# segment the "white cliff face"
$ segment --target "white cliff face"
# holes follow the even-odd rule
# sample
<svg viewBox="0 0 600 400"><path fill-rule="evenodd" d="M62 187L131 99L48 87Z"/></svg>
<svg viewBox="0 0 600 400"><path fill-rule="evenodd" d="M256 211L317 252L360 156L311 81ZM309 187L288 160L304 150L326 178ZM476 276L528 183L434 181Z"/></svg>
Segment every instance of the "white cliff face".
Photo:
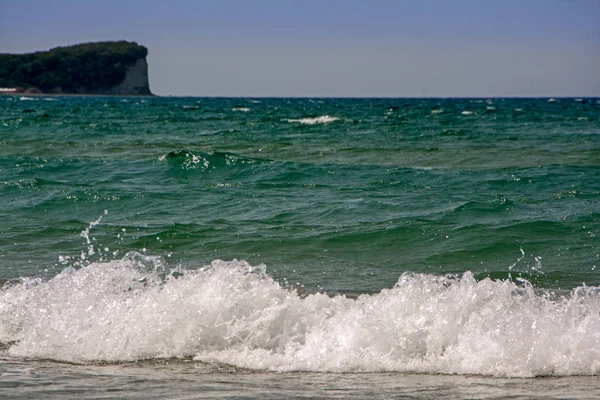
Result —
<svg viewBox="0 0 600 400"><path fill-rule="evenodd" d="M120 95L146 95L151 94L149 86L148 71L148 66L146 58L140 58L133 64L128 67L125 79L120 84L113 87L109 92Z"/></svg>

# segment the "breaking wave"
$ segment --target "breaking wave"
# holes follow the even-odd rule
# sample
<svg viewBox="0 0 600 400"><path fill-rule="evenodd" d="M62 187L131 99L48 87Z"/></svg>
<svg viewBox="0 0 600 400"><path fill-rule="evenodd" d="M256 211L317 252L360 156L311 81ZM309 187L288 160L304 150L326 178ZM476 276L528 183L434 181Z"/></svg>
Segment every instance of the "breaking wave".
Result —
<svg viewBox="0 0 600 400"><path fill-rule="evenodd" d="M10 356L51 359L77 363L189 357L205 362L213 362L260 370L357 372L394 371L417 373L469 374L516 377L559 375L600 375L600 288L581 286L568 293L538 292L526 281L476 280L469 271L457 277L407 273L402 275L393 288L355 298L321 293L299 294L296 290L284 287L269 276L264 265L253 266L244 261L214 261L209 265L193 270L168 270L159 259L132 252L121 260L93 264L77 269L70 267L48 281L30 278L7 284L0 290L0 344Z"/></svg>

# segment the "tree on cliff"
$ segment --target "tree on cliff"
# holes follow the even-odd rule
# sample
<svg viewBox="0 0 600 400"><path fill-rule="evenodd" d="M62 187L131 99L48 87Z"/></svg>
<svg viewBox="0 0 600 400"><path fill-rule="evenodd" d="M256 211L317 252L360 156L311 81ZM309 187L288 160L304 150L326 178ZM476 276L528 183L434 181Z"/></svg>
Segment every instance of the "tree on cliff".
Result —
<svg viewBox="0 0 600 400"><path fill-rule="evenodd" d="M138 59L145 58L148 52L147 48L134 42L120 41L116 42L102 42L88 43L65 47L59 47L46 51L24 54L0 54L0 87L35 87L45 92L82 93L99 93L122 82L125 78L128 66L133 65Z"/></svg>

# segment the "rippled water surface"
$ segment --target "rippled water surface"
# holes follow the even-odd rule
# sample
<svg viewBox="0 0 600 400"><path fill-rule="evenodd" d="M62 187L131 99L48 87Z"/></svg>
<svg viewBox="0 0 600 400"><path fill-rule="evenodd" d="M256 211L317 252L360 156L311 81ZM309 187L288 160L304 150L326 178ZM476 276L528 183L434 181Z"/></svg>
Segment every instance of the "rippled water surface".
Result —
<svg viewBox="0 0 600 400"><path fill-rule="evenodd" d="M282 99L38 97L0 96L0 362L0 394L25 397L119 397L205 397L289 398L316 397L515 397L594 398L599 395L600 347L600 105L599 99Z"/></svg>

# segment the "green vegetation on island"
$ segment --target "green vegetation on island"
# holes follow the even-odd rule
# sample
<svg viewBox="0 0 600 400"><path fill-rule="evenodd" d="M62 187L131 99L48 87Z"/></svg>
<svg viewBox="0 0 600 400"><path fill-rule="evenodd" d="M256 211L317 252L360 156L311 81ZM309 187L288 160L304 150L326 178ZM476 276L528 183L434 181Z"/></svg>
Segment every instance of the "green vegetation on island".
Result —
<svg viewBox="0 0 600 400"><path fill-rule="evenodd" d="M147 78L147 65L145 59L148 53L147 48L134 42L120 41L116 42L100 42L80 44L71 46L54 48L48 51L42 51L25 54L0 54L0 87L9 88L35 88L45 93L116 94L140 94L151 95ZM135 87L122 88L118 87L125 81L128 72L141 58L144 64L137 73Z"/></svg>

